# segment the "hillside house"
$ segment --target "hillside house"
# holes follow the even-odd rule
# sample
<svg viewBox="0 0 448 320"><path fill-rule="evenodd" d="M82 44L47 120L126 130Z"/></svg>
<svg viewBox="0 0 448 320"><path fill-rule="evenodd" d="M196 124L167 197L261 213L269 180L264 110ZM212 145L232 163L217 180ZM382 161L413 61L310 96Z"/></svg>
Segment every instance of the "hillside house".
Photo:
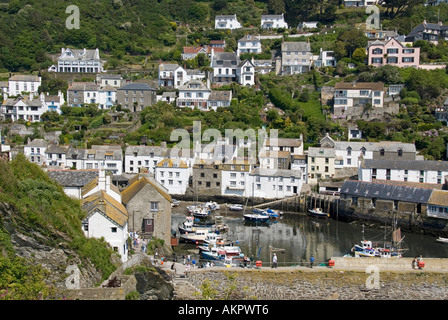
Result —
<svg viewBox="0 0 448 320"><path fill-rule="evenodd" d="M436 106L435 115L436 119L440 121L444 121L446 126L447 124L448 126L448 98L447 98L442 105Z"/></svg>
<svg viewBox="0 0 448 320"><path fill-rule="evenodd" d="M224 107L225 108L230 107L232 98L232 91L230 90L212 90L210 93L208 100L208 108L215 111L220 107Z"/></svg>
<svg viewBox="0 0 448 320"><path fill-rule="evenodd" d="M81 73L99 73L104 72L103 67L103 62L100 58L99 52L98 48L93 50L83 49L79 49L61 48L61 54L58 58L57 66L55 70L56 72Z"/></svg>
<svg viewBox="0 0 448 320"><path fill-rule="evenodd" d="M43 165L46 161L46 157L45 153L47 148L48 148L49 144L46 140L42 139L35 139L33 140L28 142L24 147L23 151L26 158L31 162L39 165Z"/></svg>
<svg viewBox="0 0 448 320"><path fill-rule="evenodd" d="M439 40L448 40L448 25L443 25L443 22L435 23L427 23L425 19L423 22L412 29L410 33L406 36L405 41L408 42L414 42L418 40L425 40L437 44Z"/></svg>
<svg viewBox="0 0 448 320"><path fill-rule="evenodd" d="M213 52L212 55L211 66L213 70L211 79L213 83L222 84L228 84L232 82L237 82L237 72L239 61L237 54L233 52Z"/></svg>
<svg viewBox="0 0 448 320"><path fill-rule="evenodd" d="M117 91L117 104L119 104L123 107L133 112L141 112L145 107L153 105L156 101L156 90L148 85L147 83L128 83L121 87Z"/></svg>
<svg viewBox="0 0 448 320"><path fill-rule="evenodd" d="M215 29L228 29L232 30L242 28L241 24L238 20L236 14L232 15L219 15L215 16Z"/></svg>
<svg viewBox="0 0 448 320"><path fill-rule="evenodd" d="M41 85L41 76L31 75L12 75L8 80L8 96L17 96L23 93L28 93L34 96L38 96L38 90Z"/></svg>
<svg viewBox="0 0 448 320"><path fill-rule="evenodd" d="M258 36L247 34L242 38L238 40L237 54L238 58L241 54L249 53L252 53L257 54L262 53L261 41L259 36Z"/></svg>
<svg viewBox="0 0 448 320"><path fill-rule="evenodd" d="M62 186L63 190L67 195L76 199L82 199L82 188L99 175L99 170L63 170L59 169L57 170L53 169L49 169L47 172L48 176Z"/></svg>
<svg viewBox="0 0 448 320"><path fill-rule="evenodd" d="M281 73L287 75L297 74L302 73L308 72L310 70L312 62L312 56L310 44L309 42L282 42L281 49Z"/></svg>
<svg viewBox="0 0 448 320"><path fill-rule="evenodd" d="M203 111L208 111L208 101L211 91L202 81L196 80L192 80L179 87L179 95L177 101L177 107L188 107L192 109L197 108Z"/></svg>
<svg viewBox="0 0 448 320"><path fill-rule="evenodd" d="M285 22L284 18L284 14L282 13L283 14L263 15L261 17L261 23L260 25L262 29L272 29L283 28L288 29L288 24Z"/></svg>
<svg viewBox="0 0 448 320"><path fill-rule="evenodd" d="M386 41L381 41L377 40L369 43L367 50L368 60L368 64L378 67L389 64L394 66L401 67L413 67L417 68L420 64L420 47L408 47L402 44L401 42L394 38L392 38Z"/></svg>
<svg viewBox="0 0 448 320"><path fill-rule="evenodd" d="M339 82L335 84L334 91L334 96L333 115L342 115L349 109L356 106L368 109L369 108L382 108L384 99L384 83L380 82Z"/></svg>
<svg viewBox="0 0 448 320"><path fill-rule="evenodd" d="M241 85L247 86L251 86L255 85L255 66L253 60L254 59L246 59L239 64L237 70L237 75L238 83Z"/></svg>

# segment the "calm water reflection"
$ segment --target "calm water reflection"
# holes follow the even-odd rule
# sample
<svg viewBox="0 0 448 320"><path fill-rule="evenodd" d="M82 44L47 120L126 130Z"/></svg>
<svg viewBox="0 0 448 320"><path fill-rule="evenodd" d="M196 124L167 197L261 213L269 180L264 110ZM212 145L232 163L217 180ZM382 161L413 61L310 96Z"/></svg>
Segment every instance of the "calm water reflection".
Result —
<svg viewBox="0 0 448 320"><path fill-rule="evenodd" d="M323 262L332 257L342 256L350 253L351 248L362 239L363 226L358 223L346 223L333 220L322 220L309 217L305 214L284 214L281 220L263 226L247 225L242 218L242 214L230 214L221 211L229 228L226 238L238 244L246 255L251 256L258 260L262 260L265 266L270 261L270 247L285 249L285 253L277 253L279 265L296 265L302 262L308 262L313 254L317 263ZM419 256L437 258L448 258L448 245L440 244L435 242L435 237L422 235L403 233L405 245L409 250L404 256L409 257ZM378 228L364 227L364 239L380 243L384 242L385 234L384 228ZM185 218L185 213L174 213L172 218L173 226L177 232L177 227ZM386 231L386 239L390 241L390 226ZM189 244L189 248L195 247Z"/></svg>

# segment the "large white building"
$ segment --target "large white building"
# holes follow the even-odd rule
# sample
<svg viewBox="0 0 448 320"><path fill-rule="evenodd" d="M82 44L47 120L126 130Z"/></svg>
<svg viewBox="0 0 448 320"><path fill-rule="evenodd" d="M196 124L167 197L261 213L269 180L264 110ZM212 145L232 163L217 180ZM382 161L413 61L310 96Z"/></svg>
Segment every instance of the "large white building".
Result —
<svg viewBox="0 0 448 320"><path fill-rule="evenodd" d="M414 160L373 160L368 159L361 163L358 174L358 180L362 181L371 182L375 180L386 180L423 183L436 184L444 184L445 180L448 176L448 161L436 161Z"/></svg>
<svg viewBox="0 0 448 320"><path fill-rule="evenodd" d="M28 142L24 147L24 154L25 156L30 162L35 163L39 165L43 165L46 161L46 154L45 154L47 147L48 149L49 144L46 140L42 139L35 139L33 140Z"/></svg>
<svg viewBox="0 0 448 320"><path fill-rule="evenodd" d="M304 181L302 178L302 172L297 170L284 170L266 169L256 168L251 171L249 178L246 184L246 189L245 191L247 196L259 197L269 199L276 199L288 197L300 194Z"/></svg>
<svg viewBox="0 0 448 320"><path fill-rule="evenodd" d="M58 62L57 66L53 66L50 71L73 73L99 73L103 72L103 62L101 61L98 48L93 50L83 49L79 49L61 48L61 54L58 58Z"/></svg>
<svg viewBox="0 0 448 320"><path fill-rule="evenodd" d="M249 180L249 175L251 171L252 167L251 162L243 160L242 161L236 160L228 161L222 164L221 180L222 178L221 187L221 194L228 196L242 196L247 197L253 194L247 194L247 184Z"/></svg>

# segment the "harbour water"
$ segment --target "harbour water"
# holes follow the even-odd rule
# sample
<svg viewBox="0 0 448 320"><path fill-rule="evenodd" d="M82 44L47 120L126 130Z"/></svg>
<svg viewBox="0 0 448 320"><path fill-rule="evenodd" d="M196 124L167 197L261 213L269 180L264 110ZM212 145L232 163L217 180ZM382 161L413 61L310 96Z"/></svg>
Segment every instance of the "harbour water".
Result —
<svg viewBox="0 0 448 320"><path fill-rule="evenodd" d="M308 265L311 256L315 257L315 265L325 262L332 257L341 257L350 253L351 248L363 239L369 240L382 246L385 239L390 242L392 229L390 225L383 228L364 226L360 222L352 223L340 222L332 219L324 220L310 217L305 213L284 213L280 220L265 224L248 224L244 222L242 211L235 213L226 209L224 204L216 214L224 217L225 223L230 227L225 237L241 247L243 253L249 257L253 256L254 260L261 260L265 266L270 264L271 249L284 249L284 253L277 251L278 261L278 266ZM428 258L448 258L448 245L437 243L434 236L402 232L404 247L410 249L402 256L409 257L421 256ZM177 231L178 225L184 221L187 215L184 207L175 207L172 213L172 227ZM196 245L188 245L180 243L176 250L178 252L189 252L194 255Z"/></svg>

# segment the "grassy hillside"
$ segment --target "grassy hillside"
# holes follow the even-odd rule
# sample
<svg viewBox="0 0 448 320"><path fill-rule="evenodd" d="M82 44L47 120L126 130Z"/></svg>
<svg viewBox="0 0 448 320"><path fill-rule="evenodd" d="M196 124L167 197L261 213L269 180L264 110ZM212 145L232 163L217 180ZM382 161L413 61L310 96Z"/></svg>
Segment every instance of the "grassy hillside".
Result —
<svg viewBox="0 0 448 320"><path fill-rule="evenodd" d="M102 240L85 238L81 228L81 220L84 215L79 202L66 196L61 187L56 184L36 165L28 162L23 155L19 155L16 159L11 162L0 161L0 261L0 298L23 298L32 299L37 297L30 296L34 291L27 292L30 286L37 286L49 294L49 289L44 285L45 273L39 266L30 266L21 258L16 255L16 250L11 240L11 233L21 233L33 238L42 245L55 248L68 248L74 250L81 258L90 260L103 274L103 278L107 278L115 268L110 261L112 250L106 247L106 243ZM18 286L17 283L23 283L23 287Z"/></svg>

